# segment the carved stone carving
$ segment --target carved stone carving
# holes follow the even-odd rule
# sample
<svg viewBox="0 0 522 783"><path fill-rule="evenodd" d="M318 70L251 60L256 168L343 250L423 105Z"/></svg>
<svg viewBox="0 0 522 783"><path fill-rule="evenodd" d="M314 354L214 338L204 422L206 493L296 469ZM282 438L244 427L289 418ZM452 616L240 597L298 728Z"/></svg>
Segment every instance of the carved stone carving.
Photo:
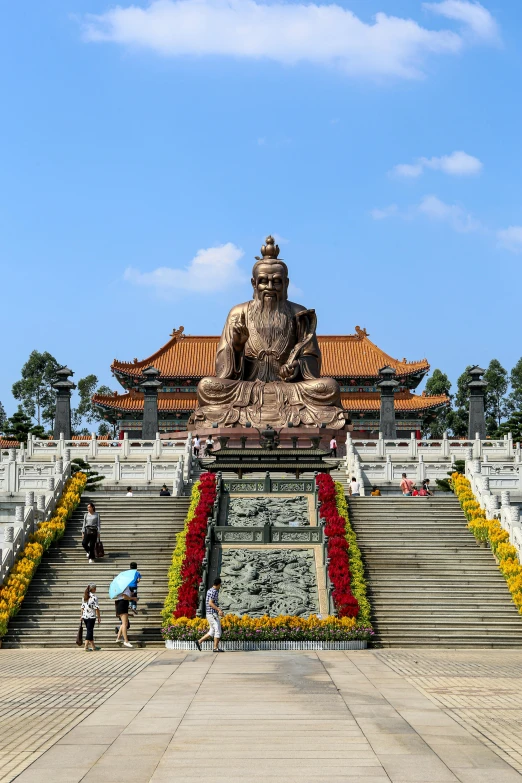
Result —
<svg viewBox="0 0 522 783"><path fill-rule="evenodd" d="M220 593L220 606L227 612L231 612L241 615L247 613L252 616L259 617L265 614L272 616L284 614L306 616L319 610L314 553L309 549L275 549L263 550L241 549L225 549L223 553L220 574L223 581Z"/></svg>
<svg viewBox="0 0 522 783"><path fill-rule="evenodd" d="M243 497L231 498L229 504L227 524L231 526L242 527L259 527L267 523L276 527L292 524L302 527L310 525L307 498L298 495L290 498L276 497L264 497L247 498Z"/></svg>

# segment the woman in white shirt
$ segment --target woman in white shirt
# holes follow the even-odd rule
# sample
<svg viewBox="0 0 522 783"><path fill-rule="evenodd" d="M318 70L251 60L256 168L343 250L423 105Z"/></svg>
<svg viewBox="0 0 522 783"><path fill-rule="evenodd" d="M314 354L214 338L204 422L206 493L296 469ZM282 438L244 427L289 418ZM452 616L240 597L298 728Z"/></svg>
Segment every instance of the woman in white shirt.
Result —
<svg viewBox="0 0 522 783"><path fill-rule="evenodd" d="M86 627L85 651L93 651L101 648L95 647L93 635L96 619L100 625L101 619L97 596L96 595L96 584L89 584L85 590L81 609L81 619L84 623Z"/></svg>

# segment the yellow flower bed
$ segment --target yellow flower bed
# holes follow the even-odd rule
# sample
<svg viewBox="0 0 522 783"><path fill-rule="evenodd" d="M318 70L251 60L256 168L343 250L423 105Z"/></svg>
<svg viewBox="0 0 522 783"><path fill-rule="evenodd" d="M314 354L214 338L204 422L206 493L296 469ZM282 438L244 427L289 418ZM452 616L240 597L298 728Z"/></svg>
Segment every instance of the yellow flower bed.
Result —
<svg viewBox="0 0 522 783"><path fill-rule="evenodd" d="M370 626L371 622L371 609L369 601L367 597L367 586L364 573L364 567L360 550L358 546L355 532L352 527L349 518L348 507L342 484L339 482L335 482L336 494L336 502L338 513L345 521L346 539L349 544L349 550L348 554L351 579L351 589L352 593L359 603L359 612L357 620L359 625L364 626Z"/></svg>
<svg viewBox="0 0 522 783"><path fill-rule="evenodd" d="M522 568L516 547L509 543L509 535L497 519L487 519L484 511L480 507L471 488L470 482L461 473L453 473L451 478L453 487L461 506L468 521L468 527L479 541L485 541L489 543L499 563L499 569L505 578L513 600L522 615Z"/></svg>
<svg viewBox="0 0 522 783"><path fill-rule="evenodd" d="M373 633L370 628L361 628L357 619L347 617L339 618L331 616L322 619L313 614L307 618L283 615L275 617L263 616L257 619L246 615L241 616L230 614L222 619L223 636L228 641L341 641L358 639L365 640L370 639ZM193 641L208 632L208 623L205 618L190 619L182 616L181 618L171 618L163 630L164 638L172 640Z"/></svg>
<svg viewBox="0 0 522 783"><path fill-rule="evenodd" d="M193 486L191 496L191 502L185 520L183 530L176 536L176 545L174 550L171 564L168 575L168 590L163 609L162 614L164 622L167 623L171 618L176 608L179 588L181 584L181 568L184 560L186 548L186 537L189 526L194 516L200 497L200 482L196 482Z"/></svg>
<svg viewBox="0 0 522 783"><path fill-rule="evenodd" d="M76 473L66 484L61 497L50 520L39 523L35 532L30 538L0 589L0 638L6 634L9 619L16 615L23 601L30 583L45 551L49 548L53 541L57 540L64 534L66 522L78 505L87 480L86 474Z"/></svg>

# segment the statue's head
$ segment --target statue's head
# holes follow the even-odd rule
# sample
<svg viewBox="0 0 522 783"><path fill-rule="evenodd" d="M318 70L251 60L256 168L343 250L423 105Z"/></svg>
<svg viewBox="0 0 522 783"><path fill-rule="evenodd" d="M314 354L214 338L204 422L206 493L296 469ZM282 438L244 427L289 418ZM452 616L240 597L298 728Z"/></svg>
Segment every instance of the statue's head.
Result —
<svg viewBox="0 0 522 783"><path fill-rule="evenodd" d="M266 243L261 249L262 257L257 257L252 272L252 281L254 296L263 309L267 308L271 310L279 309L282 303L287 301L287 293L289 281L287 267L283 260L278 258L279 249L272 236L267 236Z"/></svg>

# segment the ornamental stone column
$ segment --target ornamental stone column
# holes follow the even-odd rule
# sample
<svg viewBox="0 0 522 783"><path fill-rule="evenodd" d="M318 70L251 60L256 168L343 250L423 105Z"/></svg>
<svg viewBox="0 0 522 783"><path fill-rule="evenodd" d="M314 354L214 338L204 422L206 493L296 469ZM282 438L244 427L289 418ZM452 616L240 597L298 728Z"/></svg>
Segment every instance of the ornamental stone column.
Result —
<svg viewBox="0 0 522 783"><path fill-rule="evenodd" d="M379 430L382 434L384 439L397 439L394 400L395 389L400 385L395 379L396 372L391 366L386 366L378 371L382 380L377 385L380 392L380 417Z"/></svg>
<svg viewBox="0 0 522 783"><path fill-rule="evenodd" d="M158 389L162 386L162 382L158 378L161 372L152 366L142 370L143 382L139 385L144 394L144 402L142 432L142 439L154 440L159 429L158 412Z"/></svg>
<svg viewBox="0 0 522 783"><path fill-rule="evenodd" d="M469 420L468 435L469 439L474 439L478 433L479 440L484 440L486 436L485 407L485 392L488 384L481 378L486 371L475 365L468 372L470 379L467 385L470 391L469 412Z"/></svg>
<svg viewBox="0 0 522 783"><path fill-rule="evenodd" d="M74 374L68 367L63 367L57 371L58 380L52 385L57 393L54 432L54 440L59 440L62 433L65 440L71 440L71 391L77 387L69 378Z"/></svg>

